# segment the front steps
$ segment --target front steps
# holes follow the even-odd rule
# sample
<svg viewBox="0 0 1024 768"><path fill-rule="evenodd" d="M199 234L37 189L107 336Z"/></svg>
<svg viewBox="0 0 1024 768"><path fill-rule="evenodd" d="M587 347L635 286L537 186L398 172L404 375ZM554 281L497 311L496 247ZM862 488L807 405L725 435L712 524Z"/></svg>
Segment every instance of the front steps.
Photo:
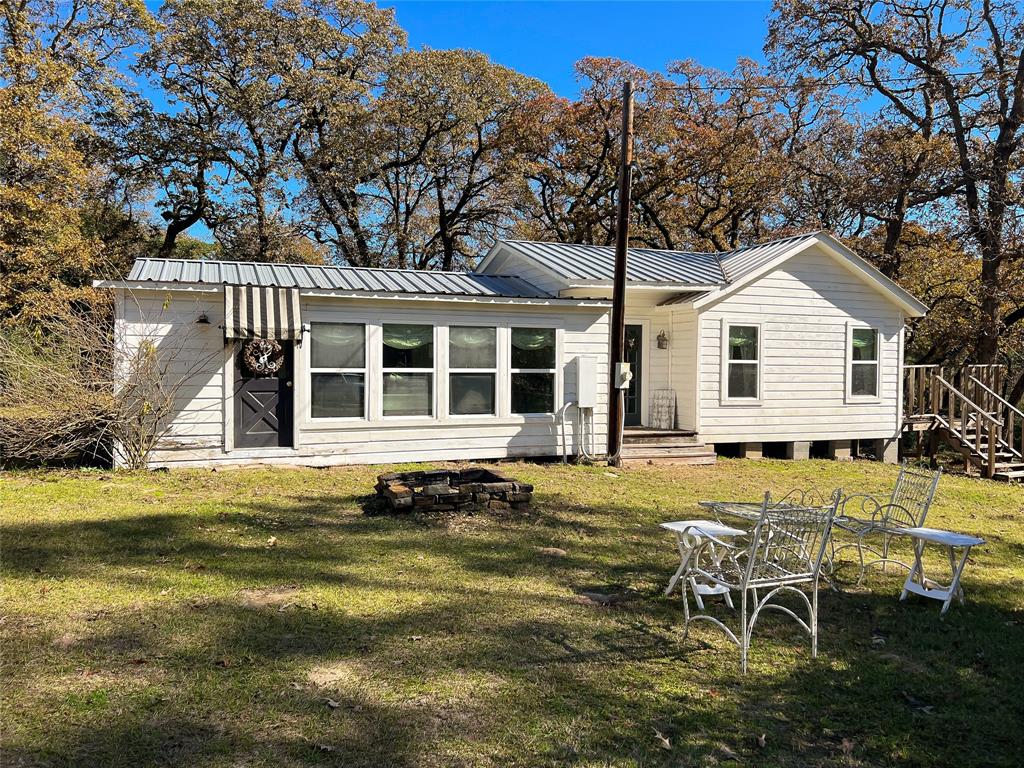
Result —
<svg viewBox="0 0 1024 768"><path fill-rule="evenodd" d="M626 428L623 434L622 448L620 457L624 465L632 465L653 463L664 464L706 465L715 463L716 455L712 447L705 445L694 433L681 430L663 430L644 428Z"/></svg>

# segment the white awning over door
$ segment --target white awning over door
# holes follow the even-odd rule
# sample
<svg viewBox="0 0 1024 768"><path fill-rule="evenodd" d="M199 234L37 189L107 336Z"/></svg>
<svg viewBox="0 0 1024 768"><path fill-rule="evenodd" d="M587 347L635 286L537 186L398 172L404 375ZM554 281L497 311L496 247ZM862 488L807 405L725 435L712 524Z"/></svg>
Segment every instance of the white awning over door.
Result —
<svg viewBox="0 0 1024 768"><path fill-rule="evenodd" d="M301 325L298 289L285 288L227 285L225 289L225 339L254 339L299 340L301 336Z"/></svg>

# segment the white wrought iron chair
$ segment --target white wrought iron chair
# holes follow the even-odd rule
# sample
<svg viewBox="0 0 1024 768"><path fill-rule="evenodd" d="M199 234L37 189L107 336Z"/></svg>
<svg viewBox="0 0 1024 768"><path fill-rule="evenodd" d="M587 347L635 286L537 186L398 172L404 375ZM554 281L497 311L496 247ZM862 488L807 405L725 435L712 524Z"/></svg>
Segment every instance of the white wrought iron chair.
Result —
<svg viewBox="0 0 1024 768"><path fill-rule="evenodd" d="M867 494L854 494L843 499L840 512L835 521L835 527L853 536L855 541L842 543L837 547L833 541L832 560L842 550L856 547L860 568L857 584L862 584L868 566L881 565L884 572L887 564L892 563L910 571L910 565L890 556L890 543L894 532L907 528L924 526L942 472L913 468L903 462L894 489L888 500L881 501ZM867 543L864 539L880 535L881 541L878 546ZM865 552L875 555L875 559L865 561Z"/></svg>
<svg viewBox="0 0 1024 768"><path fill-rule="evenodd" d="M706 535L700 547L717 548L716 557L702 557L698 550L690 560L694 564L687 578L682 579L685 623L684 640L688 635L691 621L705 620L717 625L741 650L741 671L746 674L750 638L760 613L765 610L778 610L792 617L811 637L812 657L817 656L818 616L818 589L820 569L842 493L837 490L828 502L819 506L773 503L769 492L765 494L759 517L747 543L732 544ZM740 592L740 618L739 637L721 620L703 612L691 616L687 590L692 578ZM807 622L786 606L771 602L778 594L792 591L802 598L808 610ZM802 585L811 585L811 598L798 586ZM762 598L759 590L768 590Z"/></svg>

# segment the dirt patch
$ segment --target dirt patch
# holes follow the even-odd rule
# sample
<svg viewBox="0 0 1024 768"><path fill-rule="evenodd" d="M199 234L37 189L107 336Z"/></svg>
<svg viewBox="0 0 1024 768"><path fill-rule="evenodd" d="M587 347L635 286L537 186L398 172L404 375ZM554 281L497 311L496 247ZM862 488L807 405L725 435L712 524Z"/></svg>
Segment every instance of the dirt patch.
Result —
<svg viewBox="0 0 1024 768"><path fill-rule="evenodd" d="M333 688L350 686L366 679L366 671L362 669L360 665L346 661L342 661L316 667L308 673L307 678L310 683L322 688Z"/></svg>
<svg viewBox="0 0 1024 768"><path fill-rule="evenodd" d="M296 602L301 594L301 589L294 585L287 585L262 589L242 589L237 593L242 606L254 608L279 607Z"/></svg>

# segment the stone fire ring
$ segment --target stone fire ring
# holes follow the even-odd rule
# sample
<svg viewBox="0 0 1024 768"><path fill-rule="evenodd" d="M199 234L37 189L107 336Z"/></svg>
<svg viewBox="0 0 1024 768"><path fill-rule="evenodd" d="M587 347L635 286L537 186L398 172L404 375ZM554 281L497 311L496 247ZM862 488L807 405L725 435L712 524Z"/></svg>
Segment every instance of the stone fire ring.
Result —
<svg viewBox="0 0 1024 768"><path fill-rule="evenodd" d="M387 509L394 512L423 511L455 511L487 509L505 510L527 508L532 500L533 486L516 480L495 469L473 467L460 470L437 470L387 473L379 475L376 490L378 498L385 502Z"/></svg>

